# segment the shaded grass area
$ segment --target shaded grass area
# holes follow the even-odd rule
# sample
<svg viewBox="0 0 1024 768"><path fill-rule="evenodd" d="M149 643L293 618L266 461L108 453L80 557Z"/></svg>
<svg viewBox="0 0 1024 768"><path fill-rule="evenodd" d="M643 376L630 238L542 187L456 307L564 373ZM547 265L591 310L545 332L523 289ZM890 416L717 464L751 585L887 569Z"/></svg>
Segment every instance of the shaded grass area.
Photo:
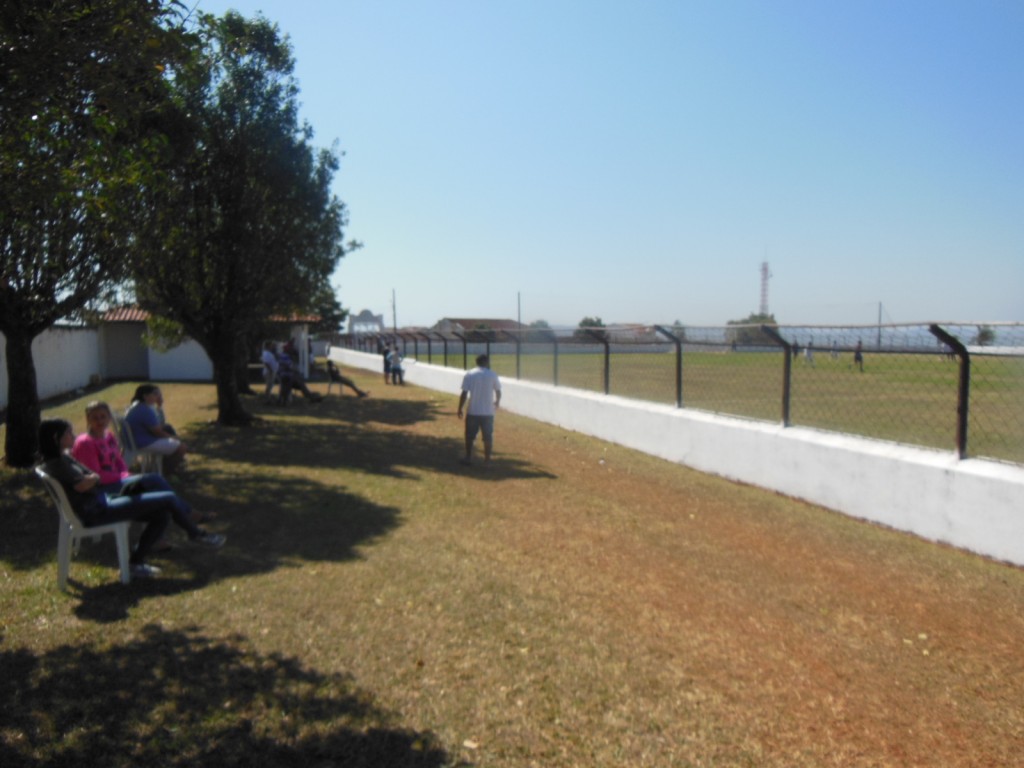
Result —
<svg viewBox="0 0 1024 768"><path fill-rule="evenodd" d="M119 585L112 543L86 544L72 565L70 595L55 590L55 514L28 475L0 473L0 579L0 693L7 713L0 727L0 764L209 765L749 766L1012 765L1024 746L1024 572L504 413L498 415L495 466L462 468L456 398L411 387L384 387L375 375L355 375L374 392L368 401L333 395L317 406L300 400L286 410L247 401L263 420L239 431L212 425L212 387L166 384L167 410L194 448L190 470L178 485L197 506L219 514L213 528L229 535L221 552L188 549L179 536L158 580ZM56 407L82 426L81 401Z"/></svg>

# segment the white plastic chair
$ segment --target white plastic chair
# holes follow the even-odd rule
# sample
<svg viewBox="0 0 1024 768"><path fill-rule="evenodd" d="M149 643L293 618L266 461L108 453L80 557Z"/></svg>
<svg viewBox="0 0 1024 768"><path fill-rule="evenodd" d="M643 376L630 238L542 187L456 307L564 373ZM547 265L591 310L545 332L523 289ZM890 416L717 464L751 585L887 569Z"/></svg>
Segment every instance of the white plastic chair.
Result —
<svg viewBox="0 0 1024 768"><path fill-rule="evenodd" d="M138 449L130 425L126 424L123 418L115 415L113 419L115 432L120 445L125 462L130 468L137 460L143 473L150 472L163 475L163 455Z"/></svg>
<svg viewBox="0 0 1024 768"><path fill-rule="evenodd" d="M99 538L108 533L113 533L116 539L121 580L125 584L130 583L131 577L129 561L130 557L129 535L130 521L125 521L90 527L85 526L75 513L60 482L46 473L42 466L34 468L36 473L43 482L57 508L59 516L58 559L58 586L62 591L66 591L71 557L79 552L81 539L86 537Z"/></svg>

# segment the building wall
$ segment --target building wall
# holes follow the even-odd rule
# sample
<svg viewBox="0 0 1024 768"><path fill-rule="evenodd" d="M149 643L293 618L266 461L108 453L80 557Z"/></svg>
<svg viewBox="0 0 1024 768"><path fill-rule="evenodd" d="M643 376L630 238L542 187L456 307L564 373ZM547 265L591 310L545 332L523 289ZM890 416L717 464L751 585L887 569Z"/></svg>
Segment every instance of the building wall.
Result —
<svg viewBox="0 0 1024 768"><path fill-rule="evenodd" d="M102 375L106 380L121 379L147 379L149 375L149 361L147 350L143 345L141 340L145 325L141 323L109 323L100 327L98 332L103 363Z"/></svg>
<svg viewBox="0 0 1024 768"><path fill-rule="evenodd" d="M92 377L101 375L101 365L97 332L94 328L65 327L54 327L33 339L32 350L37 377L37 393L41 400L86 386ZM0 333L0 408L7 408L9 387L7 371L6 338Z"/></svg>
<svg viewBox="0 0 1024 768"><path fill-rule="evenodd" d="M799 498L830 509L1019 565L1024 565L1024 467L979 459L959 460L955 454L815 430L754 422L549 385L503 379L502 409L642 451L690 467ZM458 396L464 371L420 362L407 366L406 381ZM340 363L377 372L379 356L333 347L329 355Z"/></svg>
<svg viewBox="0 0 1024 768"><path fill-rule="evenodd" d="M205 351L196 341L189 339L180 345L166 352L157 352L153 350L144 350L148 357L149 378L156 381L211 381L213 377L213 365Z"/></svg>

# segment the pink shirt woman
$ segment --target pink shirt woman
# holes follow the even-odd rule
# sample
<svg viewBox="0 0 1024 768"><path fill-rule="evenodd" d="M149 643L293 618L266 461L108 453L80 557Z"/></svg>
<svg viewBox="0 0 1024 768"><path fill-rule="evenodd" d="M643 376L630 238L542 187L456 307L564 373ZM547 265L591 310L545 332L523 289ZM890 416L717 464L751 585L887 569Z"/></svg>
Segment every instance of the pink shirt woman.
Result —
<svg viewBox="0 0 1024 768"><path fill-rule="evenodd" d="M108 429L99 438L90 433L84 433L77 436L71 452L74 458L100 476L100 486L120 485L131 474L126 465L115 437Z"/></svg>

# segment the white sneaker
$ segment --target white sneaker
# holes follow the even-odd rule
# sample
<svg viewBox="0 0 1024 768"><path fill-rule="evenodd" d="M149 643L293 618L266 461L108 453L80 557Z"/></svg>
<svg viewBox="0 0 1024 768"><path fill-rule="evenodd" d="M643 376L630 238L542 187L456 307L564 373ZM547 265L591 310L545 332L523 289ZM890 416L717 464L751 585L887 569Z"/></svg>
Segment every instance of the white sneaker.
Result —
<svg viewBox="0 0 1024 768"><path fill-rule="evenodd" d="M204 532L196 537L189 540L193 543L211 549L219 549L225 544L226 538L224 535L212 533Z"/></svg>
<svg viewBox="0 0 1024 768"><path fill-rule="evenodd" d="M153 578L161 572L161 569L155 566L144 563L130 564L130 573L133 578Z"/></svg>

